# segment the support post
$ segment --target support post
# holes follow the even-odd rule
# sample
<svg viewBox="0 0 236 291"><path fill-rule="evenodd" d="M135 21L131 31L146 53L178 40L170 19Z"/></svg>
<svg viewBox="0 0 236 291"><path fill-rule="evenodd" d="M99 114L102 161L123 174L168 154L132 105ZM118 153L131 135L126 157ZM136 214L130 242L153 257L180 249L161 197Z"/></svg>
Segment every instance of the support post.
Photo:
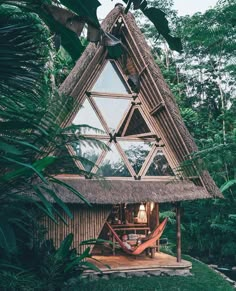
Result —
<svg viewBox="0 0 236 291"><path fill-rule="evenodd" d="M155 203L156 213L156 225L159 225L160 224L159 215L159 204L157 203ZM160 250L160 244L158 239L157 244L157 252L161 251Z"/></svg>
<svg viewBox="0 0 236 291"><path fill-rule="evenodd" d="M181 262L181 221L180 206L180 202L179 202L177 203L176 204L176 235L177 243L176 241L177 253L177 262Z"/></svg>

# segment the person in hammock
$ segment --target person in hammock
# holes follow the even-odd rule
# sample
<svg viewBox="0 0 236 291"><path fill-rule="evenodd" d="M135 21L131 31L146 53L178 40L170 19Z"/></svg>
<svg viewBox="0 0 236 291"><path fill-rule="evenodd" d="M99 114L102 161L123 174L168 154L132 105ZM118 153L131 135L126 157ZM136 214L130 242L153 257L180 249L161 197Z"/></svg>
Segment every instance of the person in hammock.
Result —
<svg viewBox="0 0 236 291"><path fill-rule="evenodd" d="M136 245L133 246L128 243L128 236L127 234L123 234L121 238L122 238L123 245L129 250L133 250L137 245L140 245L141 241L142 240L138 239Z"/></svg>
<svg viewBox="0 0 236 291"><path fill-rule="evenodd" d="M121 238L122 238L123 244L128 250L132 250L134 248L128 243L127 239L128 241L128 235L127 234L123 234Z"/></svg>

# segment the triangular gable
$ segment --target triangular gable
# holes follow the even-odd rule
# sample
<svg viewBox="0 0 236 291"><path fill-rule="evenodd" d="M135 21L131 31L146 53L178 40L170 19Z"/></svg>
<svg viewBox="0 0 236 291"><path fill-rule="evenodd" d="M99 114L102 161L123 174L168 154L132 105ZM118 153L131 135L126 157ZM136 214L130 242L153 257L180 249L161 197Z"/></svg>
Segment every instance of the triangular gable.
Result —
<svg viewBox="0 0 236 291"><path fill-rule="evenodd" d="M119 83L126 90L119 92L114 92L114 98L127 98L131 104L123 118L116 129L111 134L111 128L101 123L110 136L109 142L114 143L130 173L132 178L137 179L143 178L148 179L149 174L159 167L155 164L160 160L163 168L171 176L183 161L188 157L190 153L197 150L197 148L180 115L180 113L173 96L152 56L149 48L142 34L135 23L134 17L130 13L124 14L122 6L118 6L112 10L103 23L102 28L121 38L126 48L126 57L116 60L112 60L113 73L117 71L122 79ZM77 103L77 111L86 96L93 99L97 93L94 89L107 63L108 54L104 47L90 44L85 51L68 77L61 86L60 92L74 97ZM154 143L152 150L147 155L138 173L134 170L130 161L123 153L125 153L120 143L132 137L137 141ZM206 187L210 194L214 196L221 196L221 193L207 172L198 173L195 168L193 176L189 177L198 185ZM140 83L136 87L131 84L130 79L130 75L138 77ZM63 126L70 124L76 113L72 113ZM104 90L100 97L104 94L105 98L109 97ZM157 149L163 147L163 150L158 151ZM105 138L98 137L102 140L107 140ZM127 127L128 118L130 122ZM179 173L179 175L184 175L184 173ZM164 157L161 161L160 156ZM152 179L156 177L151 175ZM94 96L93 89L96 93ZM98 159L100 163L102 159Z"/></svg>

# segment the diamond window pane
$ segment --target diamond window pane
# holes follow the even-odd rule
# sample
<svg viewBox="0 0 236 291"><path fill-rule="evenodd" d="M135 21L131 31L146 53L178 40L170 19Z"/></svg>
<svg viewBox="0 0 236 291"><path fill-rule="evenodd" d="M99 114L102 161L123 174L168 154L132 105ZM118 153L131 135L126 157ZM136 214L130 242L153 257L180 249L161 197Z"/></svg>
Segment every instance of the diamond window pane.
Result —
<svg viewBox="0 0 236 291"><path fill-rule="evenodd" d="M124 141L120 141L119 144L120 144L128 159L136 174L138 174L145 160L149 153L152 148L152 143L150 142L142 142Z"/></svg>
<svg viewBox="0 0 236 291"><path fill-rule="evenodd" d="M113 143L110 148L111 150L107 152L107 154L99 167L97 174L106 177L131 177L131 175L125 164L116 147Z"/></svg>
<svg viewBox="0 0 236 291"><path fill-rule="evenodd" d="M106 98L94 97L94 100L103 116L110 130L110 132L114 132L122 119L123 116L128 109L130 104L130 100L126 99L118 98Z"/></svg>
<svg viewBox="0 0 236 291"><path fill-rule="evenodd" d="M95 129L83 128L82 133L89 134L106 134L104 129L96 113L87 99L86 99L82 106L75 117L72 123L76 125L87 125L95 128L101 131L99 132L96 130Z"/></svg>
<svg viewBox="0 0 236 291"><path fill-rule="evenodd" d="M123 80L114 64L113 64L109 61L105 66L92 89L92 91L97 92L104 92L108 93L109 92L111 93L128 94L130 93L128 88L124 81Z"/></svg>
<svg viewBox="0 0 236 291"><path fill-rule="evenodd" d="M146 176L175 176L174 173L169 165L169 164L164 154L161 150L158 150L148 170L146 174Z"/></svg>

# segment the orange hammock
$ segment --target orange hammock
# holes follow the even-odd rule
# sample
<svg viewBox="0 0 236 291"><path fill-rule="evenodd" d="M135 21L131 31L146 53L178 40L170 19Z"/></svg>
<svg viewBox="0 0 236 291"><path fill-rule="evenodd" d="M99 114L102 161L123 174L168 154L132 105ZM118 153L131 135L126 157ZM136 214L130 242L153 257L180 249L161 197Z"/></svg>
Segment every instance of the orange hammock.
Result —
<svg viewBox="0 0 236 291"><path fill-rule="evenodd" d="M160 225L156 227L152 233L148 235L148 236L144 241L143 243L133 249L129 249L125 246L123 242L115 231L107 221L106 223L109 229L112 233L115 238L123 250L125 252L131 255L138 255L140 254L146 249L153 246L156 242L161 236L164 230L168 220L168 218L165 218Z"/></svg>

